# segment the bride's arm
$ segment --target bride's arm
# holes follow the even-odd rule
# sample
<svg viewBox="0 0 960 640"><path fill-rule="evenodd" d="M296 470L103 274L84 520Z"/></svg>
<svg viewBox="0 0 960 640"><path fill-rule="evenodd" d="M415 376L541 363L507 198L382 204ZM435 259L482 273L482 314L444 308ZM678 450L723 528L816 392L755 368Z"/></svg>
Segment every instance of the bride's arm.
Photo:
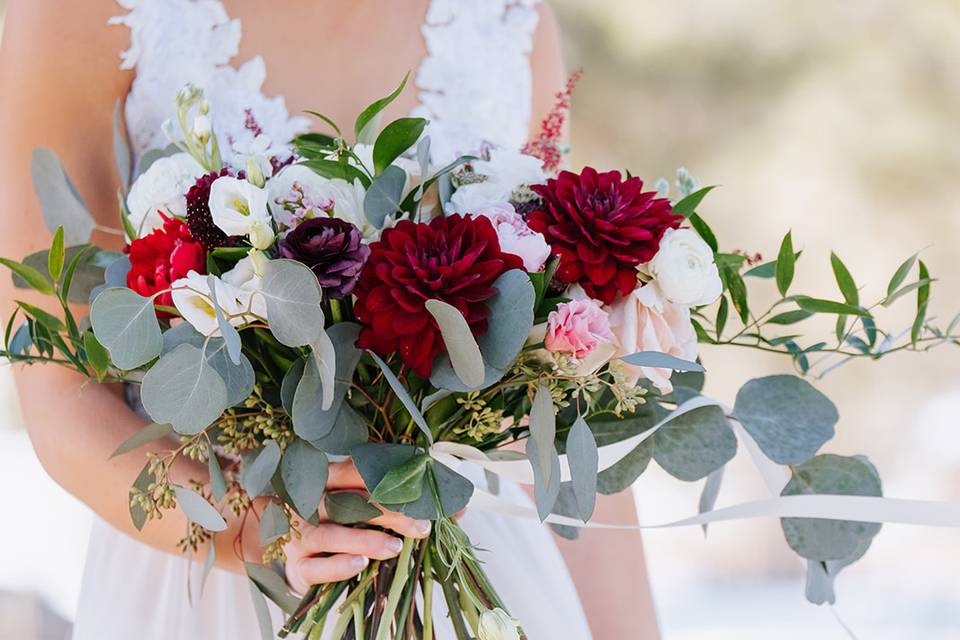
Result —
<svg viewBox="0 0 960 640"><path fill-rule="evenodd" d="M50 0L16 0L8 3L5 31L0 49L0 187L1 203L0 256L17 259L49 246L50 238L33 192L30 168L31 149L46 146L57 153L101 226L118 227L115 196L118 185L112 154L112 112L116 99L126 95L132 77L118 68L118 53L128 45L128 31L105 26L109 17L120 9L113 0L86 0L80 4ZM178 554L178 543L186 529L186 517L178 510L169 510L137 532L128 513L129 489L144 464L149 446L109 460L112 451L145 424L125 405L118 385L99 385L56 365L16 365L15 372L23 416L37 456L49 475L113 526L160 550ZM363 532L324 522L318 527L302 524L303 538L288 548L288 578L297 586L346 578L359 573L365 558L385 559L397 555L396 538L378 531ZM260 553L256 518L248 518L245 525L227 513L229 529L216 536L218 565L236 571L243 571L233 543L243 528L243 554L247 560L258 561ZM0 274L0 310L4 323L16 298L47 307L51 301L14 288L8 271ZM374 522L404 535L424 537L427 525L390 512ZM329 487L363 489L362 481L348 462L332 466ZM206 480L206 466L181 458L171 473L176 484ZM119 247L120 237L96 232L93 241L101 246Z"/></svg>
<svg viewBox="0 0 960 640"><path fill-rule="evenodd" d="M635 638L639 640L651 640L659 637L656 615L647 575L640 532L583 529L579 540L569 541L558 538L558 543L576 585L593 634L594 638ZM554 16L546 4L541 2L539 25L535 35L531 59L533 74L533 117L531 123L531 136L537 135L541 121L553 106L556 92L561 90L566 80L558 30ZM613 496L599 496L594 519L599 522L633 523L637 521L632 492L627 491Z"/></svg>

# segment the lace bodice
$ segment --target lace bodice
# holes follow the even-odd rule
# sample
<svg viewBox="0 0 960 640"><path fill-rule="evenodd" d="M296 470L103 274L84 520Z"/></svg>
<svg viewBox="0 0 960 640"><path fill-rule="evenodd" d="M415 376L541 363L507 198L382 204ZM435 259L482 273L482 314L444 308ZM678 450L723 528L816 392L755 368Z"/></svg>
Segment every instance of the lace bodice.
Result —
<svg viewBox="0 0 960 640"><path fill-rule="evenodd" d="M256 134L261 132L275 143L284 143L308 128L309 119L290 115L282 96L267 97L261 92L267 69L260 55L234 66L231 61L238 53L242 29L240 20L230 18L220 0L117 0L128 11L111 22L131 28L131 47L121 54L123 67L137 71L124 108L127 126L137 159L150 149L166 147L167 142L161 130L162 123L175 115L174 99L178 90L188 82L203 88L215 114L214 127L227 159L246 154ZM419 100L411 115L428 118L434 161L441 164L461 153L475 152L486 142L517 149L525 140L531 115L531 73L528 59L538 15L535 0L432 0L422 30L428 52L415 77Z"/></svg>

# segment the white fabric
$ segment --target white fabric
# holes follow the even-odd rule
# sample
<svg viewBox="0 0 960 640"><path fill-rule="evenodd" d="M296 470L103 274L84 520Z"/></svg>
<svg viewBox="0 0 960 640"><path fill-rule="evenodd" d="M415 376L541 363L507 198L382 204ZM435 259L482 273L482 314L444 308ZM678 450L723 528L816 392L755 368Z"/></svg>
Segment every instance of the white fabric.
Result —
<svg viewBox="0 0 960 640"><path fill-rule="evenodd" d="M124 66L138 72L126 104L127 125L137 157L149 150L167 145L160 132L161 122L173 116L173 98L188 80L204 88L212 105L218 137L235 142L227 153L251 138L245 123L248 108L258 124L274 142L283 142L306 128L306 121L289 116L282 97L266 97L260 92L266 71L262 58L256 57L235 68L228 64L237 52L242 29L239 21L230 19L219 0L118 0L129 12L113 21L131 28L131 48L122 54ZM535 0L432 0L423 32L429 51L416 76L421 103L412 114L429 118L434 161L443 162L488 142L517 147L525 140L530 117L531 78L527 57L537 19ZM187 595L189 563L183 558L155 551L98 520L93 529L74 631L74 640L260 640L245 578L213 569L201 598L191 607ZM480 512L468 512L461 522L478 549L484 567L512 614L521 619L530 640L564 639L589 640L591 636L577 593L550 531L538 523ZM437 597L437 638L447 640L455 637L444 615L443 597ZM501 482L503 499L530 506L529 498L516 484ZM196 579L202 568L194 563L192 571Z"/></svg>

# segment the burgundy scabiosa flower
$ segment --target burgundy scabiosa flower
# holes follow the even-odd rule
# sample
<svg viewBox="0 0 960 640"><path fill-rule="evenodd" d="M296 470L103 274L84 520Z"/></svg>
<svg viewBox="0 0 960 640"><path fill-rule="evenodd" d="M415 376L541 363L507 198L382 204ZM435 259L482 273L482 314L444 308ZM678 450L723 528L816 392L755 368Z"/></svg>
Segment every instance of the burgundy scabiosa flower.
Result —
<svg viewBox="0 0 960 640"><path fill-rule="evenodd" d="M200 177L186 195L186 221L192 235L202 245L205 250L209 251L217 247L232 245L232 240L214 223L209 205L209 199L212 182L221 177L233 175L226 167L217 172L211 172Z"/></svg>
<svg viewBox="0 0 960 640"><path fill-rule="evenodd" d="M456 215L434 218L429 224L405 220L383 232L379 241L372 243L370 257L362 272L356 291L355 315L363 325L358 340L358 347L372 350L383 356L398 352L404 364L423 377L430 376L434 359L444 346L436 321L424 307L427 300L438 299L455 307L462 313L475 337L486 333L489 310L485 302L498 293L492 284L504 271L523 268L521 258L501 251L496 231L486 217Z"/></svg>
<svg viewBox="0 0 960 640"><path fill-rule="evenodd" d="M332 298L342 299L353 291L370 251L370 247L362 243L362 233L355 225L337 218L320 217L305 220L284 236L279 245L280 256L301 262L312 269L324 291Z"/></svg>
<svg viewBox="0 0 960 640"><path fill-rule="evenodd" d="M127 286L142 296L148 297L158 292L170 288L172 282L187 275L191 270L203 274L206 269L206 257L203 247L192 236L186 224L176 218L160 213L164 225L144 237L133 240L128 248L131 267L127 275ZM166 291L155 298L156 305L173 306L171 293ZM162 318L169 318L170 314L158 310L157 315Z"/></svg>
<svg viewBox="0 0 960 640"><path fill-rule="evenodd" d="M637 287L637 265L650 261L658 251L660 240L667 228L678 228L683 218L673 214L671 204L667 199L657 198L655 191L643 192L643 181L635 177L623 180L619 171L600 173L588 166L579 175L565 170L545 184L530 187L541 197L538 208L529 214L527 221L530 228L543 234L555 255L561 258L555 277L565 284L580 284L591 297L609 305L620 296L628 294Z"/></svg>

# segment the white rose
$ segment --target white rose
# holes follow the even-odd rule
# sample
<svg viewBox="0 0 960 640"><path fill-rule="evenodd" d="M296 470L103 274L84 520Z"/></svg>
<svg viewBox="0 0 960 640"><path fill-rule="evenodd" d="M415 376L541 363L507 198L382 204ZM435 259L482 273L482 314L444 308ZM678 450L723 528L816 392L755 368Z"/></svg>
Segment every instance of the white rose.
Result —
<svg viewBox="0 0 960 640"><path fill-rule="evenodd" d="M250 234L252 228L258 224L268 226L272 224L267 206L268 198L267 191L254 185L247 181L228 176L223 176L214 181L211 186L209 204L214 224L229 236L245 236Z"/></svg>
<svg viewBox="0 0 960 640"><path fill-rule="evenodd" d="M501 608L490 609L481 614L477 630L479 640L520 640L519 629L519 621L511 617Z"/></svg>
<svg viewBox="0 0 960 640"><path fill-rule="evenodd" d="M204 172L203 168L187 153L178 153L171 156L158 159L132 184L126 201L130 221L139 238L164 224L159 212L182 217L186 214L186 193Z"/></svg>
<svg viewBox="0 0 960 640"><path fill-rule="evenodd" d="M689 307L673 304L665 300L657 287L647 285L633 291L630 295L608 309L611 329L620 344L616 355L621 356L643 351L653 351L665 353L689 361L695 361L697 357L697 336L690 319ZM670 379L673 372L669 369L635 366L624 363L624 367L632 383L642 377L649 379L662 394L671 393L673 388Z"/></svg>
<svg viewBox="0 0 960 640"><path fill-rule="evenodd" d="M686 306L708 305L716 301L721 294L723 288L711 248L692 229L668 229L662 238L658 252L648 265L647 269L666 299L675 304Z"/></svg>

